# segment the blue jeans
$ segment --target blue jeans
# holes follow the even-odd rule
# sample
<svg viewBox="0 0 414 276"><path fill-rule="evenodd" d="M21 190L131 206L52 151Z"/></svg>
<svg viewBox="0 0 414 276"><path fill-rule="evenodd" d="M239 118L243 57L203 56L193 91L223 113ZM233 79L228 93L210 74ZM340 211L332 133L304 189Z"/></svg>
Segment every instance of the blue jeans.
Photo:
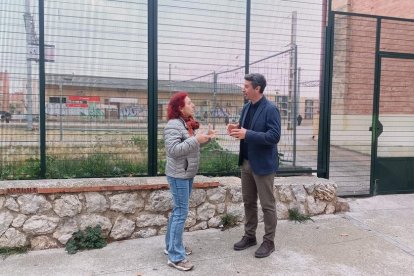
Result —
<svg viewBox="0 0 414 276"><path fill-rule="evenodd" d="M171 192L173 196L173 202L174 206L171 215L169 219L167 231L165 240L168 253L170 261L175 262L183 261L186 257L185 249L183 243L183 235L185 222L187 218L189 210L189 200L192 189L193 179L185 179L175 178L167 176L167 180L169 184Z"/></svg>

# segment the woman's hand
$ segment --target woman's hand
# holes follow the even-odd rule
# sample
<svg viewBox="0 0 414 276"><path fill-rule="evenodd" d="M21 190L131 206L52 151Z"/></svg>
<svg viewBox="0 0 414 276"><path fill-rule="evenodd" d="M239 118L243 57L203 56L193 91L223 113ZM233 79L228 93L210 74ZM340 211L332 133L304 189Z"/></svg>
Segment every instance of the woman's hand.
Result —
<svg viewBox="0 0 414 276"><path fill-rule="evenodd" d="M213 138L214 138L217 132L216 130L212 129L211 124L209 124L207 133L203 133L205 132L203 130L199 130L195 137L196 137L197 141L201 144L207 143L208 142Z"/></svg>
<svg viewBox="0 0 414 276"><path fill-rule="evenodd" d="M210 138L215 138L215 137L217 133L217 131L212 128L211 124L208 124L208 130L207 135L210 135Z"/></svg>
<svg viewBox="0 0 414 276"><path fill-rule="evenodd" d="M197 134L196 134L195 138L196 138L199 144L203 144L206 143L211 140L210 135L208 135L204 133L199 133Z"/></svg>

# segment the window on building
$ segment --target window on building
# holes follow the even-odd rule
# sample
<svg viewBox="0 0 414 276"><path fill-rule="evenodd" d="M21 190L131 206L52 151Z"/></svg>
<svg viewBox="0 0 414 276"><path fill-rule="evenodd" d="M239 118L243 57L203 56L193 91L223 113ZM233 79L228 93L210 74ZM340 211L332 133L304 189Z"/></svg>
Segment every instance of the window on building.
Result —
<svg viewBox="0 0 414 276"><path fill-rule="evenodd" d="M60 97L49 97L49 103L60 103ZM62 103L66 103L66 97L62 97Z"/></svg>
<svg viewBox="0 0 414 276"><path fill-rule="evenodd" d="M281 117L281 119L287 119L288 115L288 96L276 96L276 104L279 109Z"/></svg>
<svg viewBox="0 0 414 276"><path fill-rule="evenodd" d="M313 108L314 101L312 100L305 100L305 119L313 119L313 118L314 106Z"/></svg>

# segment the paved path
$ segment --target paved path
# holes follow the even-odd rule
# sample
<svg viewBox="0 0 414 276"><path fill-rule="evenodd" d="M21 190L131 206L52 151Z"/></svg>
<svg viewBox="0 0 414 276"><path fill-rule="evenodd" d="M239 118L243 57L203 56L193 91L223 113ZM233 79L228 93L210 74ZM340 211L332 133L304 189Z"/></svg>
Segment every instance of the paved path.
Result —
<svg viewBox="0 0 414 276"><path fill-rule="evenodd" d="M288 221L279 221L276 238L276 252L267 258L258 259L253 256L257 246L238 252L232 250L232 244L240 238L243 232L242 226L226 231L222 231L214 229L185 233L185 243L192 247L194 252L191 258L196 268L190 272L181 272L167 266L167 257L162 253L164 236L160 236L144 239L131 240L111 243L103 249L80 252L74 255L69 255L62 249L34 251L22 255L12 256L0 262L0 275L211 275L388 275L414 275L414 194L402 195L380 196L369 198L350 199L351 212L335 215L327 215L315 217L315 221L301 224ZM258 237L261 241L263 225L260 223Z"/></svg>

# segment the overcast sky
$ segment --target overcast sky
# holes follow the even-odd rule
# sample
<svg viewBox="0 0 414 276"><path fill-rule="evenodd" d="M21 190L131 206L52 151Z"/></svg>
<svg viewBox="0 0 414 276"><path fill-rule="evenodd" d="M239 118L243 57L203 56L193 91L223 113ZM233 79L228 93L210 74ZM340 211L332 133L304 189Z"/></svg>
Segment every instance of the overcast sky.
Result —
<svg viewBox="0 0 414 276"><path fill-rule="evenodd" d="M92 75L112 77L147 78L147 1L139 0L55 0L51 1L45 0L45 23L46 43L55 45L56 49L55 63L46 63L46 73L73 73L79 75ZM245 20L246 0L159 0L159 49L159 79L186 80L213 72L220 72L244 65L245 31ZM298 17L297 34L298 56L298 66L302 68L302 81L318 80L319 76L321 15L321 0L253 0L252 5L251 30L251 62L258 60L288 49L290 41L292 11L297 11ZM23 16L25 0L0 0L0 40L1 58L0 71L7 71L11 73L13 83L12 92L24 86L26 75L26 40ZM289 55L285 55L251 67L266 74L269 80L275 83L286 77ZM35 20L36 33L38 33L37 1L31 0L31 10ZM222 81L239 82L240 77L222 74ZM302 88L302 94L317 95L318 88ZM33 62L33 73L37 74L37 63ZM199 80L209 81L210 76Z"/></svg>

